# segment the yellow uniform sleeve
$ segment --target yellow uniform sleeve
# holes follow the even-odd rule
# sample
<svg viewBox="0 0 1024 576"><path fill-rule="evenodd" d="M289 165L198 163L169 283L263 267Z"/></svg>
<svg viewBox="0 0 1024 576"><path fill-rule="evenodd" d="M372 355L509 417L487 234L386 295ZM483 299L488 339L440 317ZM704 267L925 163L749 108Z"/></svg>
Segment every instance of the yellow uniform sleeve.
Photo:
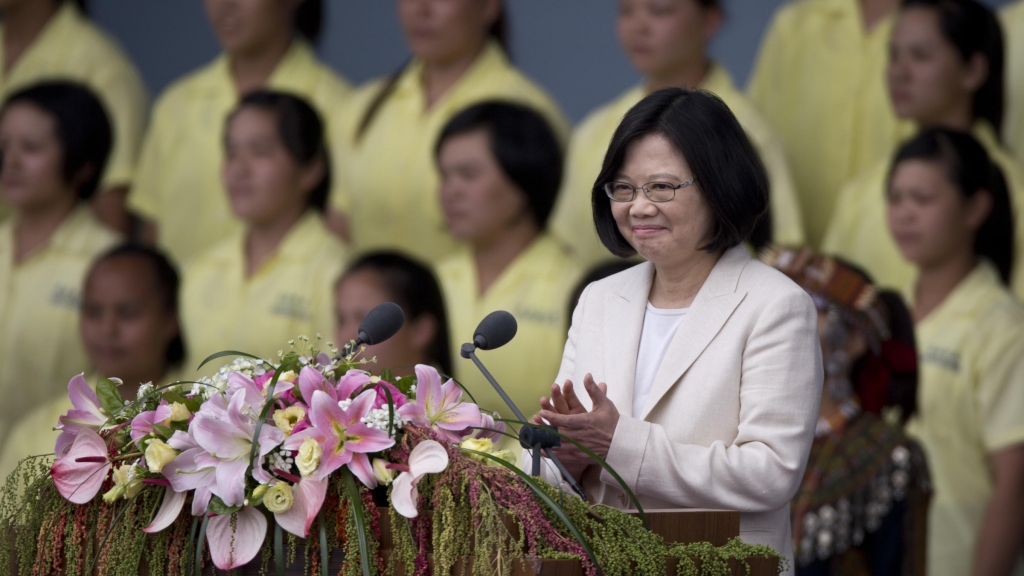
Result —
<svg viewBox="0 0 1024 576"><path fill-rule="evenodd" d="M991 328L992 337L985 346L979 347L979 358L976 368L978 420L981 424L983 440L987 451L992 452L1018 444L1024 443L1024 313L999 317Z"/></svg>

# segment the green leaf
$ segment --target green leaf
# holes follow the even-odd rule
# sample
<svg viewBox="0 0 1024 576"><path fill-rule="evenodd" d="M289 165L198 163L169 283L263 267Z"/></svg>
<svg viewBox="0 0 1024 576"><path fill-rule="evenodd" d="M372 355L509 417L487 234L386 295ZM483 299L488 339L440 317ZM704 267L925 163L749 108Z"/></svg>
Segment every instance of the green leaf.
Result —
<svg viewBox="0 0 1024 576"><path fill-rule="evenodd" d="M370 556L366 525L366 520L364 516L363 503L361 498L353 476L348 466L342 468L342 478L344 487L347 493L354 516L360 552L360 557L363 576L371 576ZM322 543L321 548L326 548ZM325 561L322 565L327 566Z"/></svg>
<svg viewBox="0 0 1024 576"><path fill-rule="evenodd" d="M208 510L216 515L224 516L225 515L229 515L242 509L242 505L234 506L227 506L219 497L215 496L210 501Z"/></svg>
<svg viewBox="0 0 1024 576"><path fill-rule="evenodd" d="M195 574L200 575L202 574L202 568L205 545L205 536L210 516L204 516L202 522L196 544L195 569Z"/></svg>
<svg viewBox="0 0 1024 576"><path fill-rule="evenodd" d="M171 427L154 424L153 426L154 430L157 434L165 439L169 439L173 435L174 431Z"/></svg>
<svg viewBox="0 0 1024 576"><path fill-rule="evenodd" d="M281 526L275 522L274 535L274 549L275 563L277 576L285 576L285 558L283 548L283 532Z"/></svg>
<svg viewBox="0 0 1024 576"><path fill-rule="evenodd" d="M197 400L189 399L174 391L168 391L163 394L163 398L170 403L177 402L185 406L190 412L194 413L198 411L201 405L201 403Z"/></svg>
<svg viewBox="0 0 1024 576"><path fill-rule="evenodd" d="M194 574L194 565L192 561L195 550L196 535L198 526L200 521L200 517L194 515L189 536L189 540L185 551L186 555L186 564L189 568L188 575L193 576Z"/></svg>
<svg viewBox="0 0 1024 576"><path fill-rule="evenodd" d="M115 383L109 379L105 378L100 378L97 384L96 392L101 406L108 415L112 415L124 408L124 401Z"/></svg>
<svg viewBox="0 0 1024 576"><path fill-rule="evenodd" d="M205 365L213 360L224 357L233 356L241 356L256 359L260 359L259 357L245 352L230 350L215 353L209 356L201 362L197 368L197 370L202 368Z"/></svg>
<svg viewBox="0 0 1024 576"><path fill-rule="evenodd" d="M318 513L319 539L321 558L321 576L329 576L329 567L330 551L328 546L324 508L322 505Z"/></svg>
<svg viewBox="0 0 1024 576"><path fill-rule="evenodd" d="M488 453L462 448L464 452L471 453L485 457L495 462L516 474L531 488L541 501L553 511L584 549L600 576L604 574L589 543L582 533L561 507L538 485L536 480L522 471L518 467Z"/></svg>
<svg viewBox="0 0 1024 576"><path fill-rule="evenodd" d="M394 383L395 387L399 389L402 393L406 395L410 395L412 386L416 383L416 378L414 375L410 375L397 379Z"/></svg>
<svg viewBox="0 0 1024 576"><path fill-rule="evenodd" d="M390 382L394 381L395 377L391 369L389 368L385 368L381 370L379 377L383 380Z"/></svg>
<svg viewBox="0 0 1024 576"><path fill-rule="evenodd" d="M570 442L589 456L612 476L628 496L638 511L645 528L650 529L649 521L643 508L635 494L616 471L602 458L598 456L591 450L574 439L550 428L543 428L547 431L557 435L561 438ZM512 419L495 418L499 421L534 427L539 427L535 424Z"/></svg>

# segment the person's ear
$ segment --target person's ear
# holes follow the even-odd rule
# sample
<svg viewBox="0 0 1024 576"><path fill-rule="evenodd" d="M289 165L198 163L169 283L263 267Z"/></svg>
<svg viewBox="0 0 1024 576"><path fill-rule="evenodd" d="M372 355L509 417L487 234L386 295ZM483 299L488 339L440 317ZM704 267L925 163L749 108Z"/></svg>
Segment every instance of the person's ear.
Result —
<svg viewBox="0 0 1024 576"><path fill-rule="evenodd" d="M312 192L321 182L326 174L326 161L323 157L312 160L307 166L303 167L300 173L300 183L301 189L307 192L307 194Z"/></svg>
<svg viewBox="0 0 1024 576"><path fill-rule="evenodd" d="M724 13L721 7L703 8L704 14L702 32L705 44L710 42L719 31L724 21Z"/></svg>
<svg viewBox="0 0 1024 576"><path fill-rule="evenodd" d="M985 83L989 74L990 68L988 58L980 52L975 52L968 60L966 64L963 80L963 85L966 90L973 93L979 90Z"/></svg>
<svg viewBox="0 0 1024 576"><path fill-rule="evenodd" d="M991 192L982 188L965 201L965 214L968 227L977 232L988 218L993 208L993 198Z"/></svg>
<svg viewBox="0 0 1024 576"><path fill-rule="evenodd" d="M438 330L438 323L435 317L431 314L422 314L407 325L409 326L412 344L417 350L426 351L437 336Z"/></svg>

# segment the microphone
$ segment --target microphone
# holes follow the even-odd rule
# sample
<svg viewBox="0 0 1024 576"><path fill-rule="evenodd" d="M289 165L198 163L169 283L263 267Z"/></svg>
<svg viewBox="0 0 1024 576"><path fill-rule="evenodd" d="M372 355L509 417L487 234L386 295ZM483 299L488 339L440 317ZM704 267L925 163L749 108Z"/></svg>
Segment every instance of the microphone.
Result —
<svg viewBox="0 0 1024 576"><path fill-rule="evenodd" d="M500 310L489 314L479 323L474 335L472 343L463 344L460 353L463 358L471 359L520 422L529 422L523 414L478 358L475 353L476 349L491 350L501 347L511 341L517 332L517 322L511 313ZM522 425L519 434L520 444L532 452L532 476L540 476L541 449L557 467L565 480L582 499L586 501L585 492L552 452L550 448L560 446L560 437L541 427L533 425ZM548 429L556 430L553 426Z"/></svg>
<svg viewBox="0 0 1024 576"><path fill-rule="evenodd" d="M375 307L364 317L358 329L356 340L345 345L340 354L335 359L347 357L360 346L365 344L370 345L378 344L392 337L400 330L404 323L404 314L400 306L392 302L385 302Z"/></svg>

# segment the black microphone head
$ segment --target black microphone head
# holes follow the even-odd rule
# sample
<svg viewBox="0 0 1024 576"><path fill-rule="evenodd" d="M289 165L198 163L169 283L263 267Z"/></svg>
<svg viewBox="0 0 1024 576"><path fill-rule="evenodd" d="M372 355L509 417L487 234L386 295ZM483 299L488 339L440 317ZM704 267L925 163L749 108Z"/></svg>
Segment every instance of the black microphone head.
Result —
<svg viewBox="0 0 1024 576"><path fill-rule="evenodd" d="M400 329L404 323L404 314L400 306L391 302L385 302L375 307L365 316L358 329L358 338L361 343L371 345L378 344L394 336Z"/></svg>
<svg viewBox="0 0 1024 576"><path fill-rule="evenodd" d="M517 332L517 322L511 313L499 310L489 314L480 322L475 332L473 341L476 346L483 350L490 350L498 348L506 344L513 339Z"/></svg>

